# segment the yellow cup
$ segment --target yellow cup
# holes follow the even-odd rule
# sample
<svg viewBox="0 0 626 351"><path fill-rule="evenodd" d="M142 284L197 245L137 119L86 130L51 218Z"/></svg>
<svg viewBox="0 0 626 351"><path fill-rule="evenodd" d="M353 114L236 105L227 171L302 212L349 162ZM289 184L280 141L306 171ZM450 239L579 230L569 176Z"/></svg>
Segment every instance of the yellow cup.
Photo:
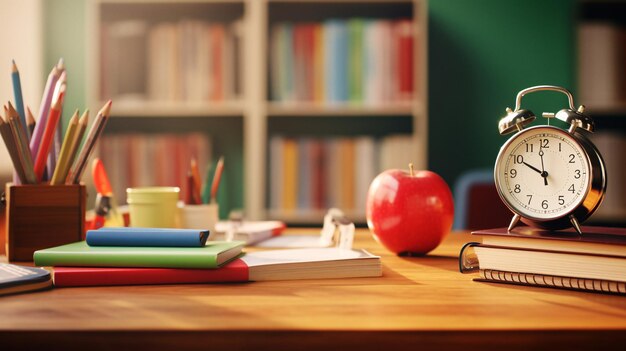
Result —
<svg viewBox="0 0 626 351"><path fill-rule="evenodd" d="M177 206L180 190L178 187L139 187L137 188L127 188L127 202L129 206L130 222L130 227L163 228L178 228L178 215Z"/></svg>

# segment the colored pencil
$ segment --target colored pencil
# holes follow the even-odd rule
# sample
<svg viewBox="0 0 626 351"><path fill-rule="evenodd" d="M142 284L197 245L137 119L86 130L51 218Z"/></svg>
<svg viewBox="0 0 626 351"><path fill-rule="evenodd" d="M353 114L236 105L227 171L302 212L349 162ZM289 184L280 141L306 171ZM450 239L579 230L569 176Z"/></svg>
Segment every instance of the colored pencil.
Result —
<svg viewBox="0 0 626 351"><path fill-rule="evenodd" d="M52 96L60 73L56 65L51 71L48 77L46 85L42 96L37 123L30 141L31 156L35 158L38 153L44 132L46 128Z"/></svg>
<svg viewBox="0 0 626 351"><path fill-rule="evenodd" d="M32 113L29 107L26 108L27 128L29 131L29 135L31 135L32 136L34 129L36 125L36 122Z"/></svg>
<svg viewBox="0 0 626 351"><path fill-rule="evenodd" d="M225 158L221 157L220 158L216 166L216 167L211 188L211 201L213 204L216 200L216 197L221 178L223 172L224 164L224 159Z"/></svg>
<svg viewBox="0 0 626 351"><path fill-rule="evenodd" d="M103 130L109 117L112 102L110 99L99 112L90 130L87 138L82 148L77 160L74 168L69 177L69 182L72 184L78 184L84 172L90 156L94 149L95 145Z"/></svg>
<svg viewBox="0 0 626 351"><path fill-rule="evenodd" d="M68 158L66 163L61 171L60 177L62 178L65 184L66 180L67 182L68 174L75 160L88 124L89 118L89 110L84 110L83 114L79 120L76 133L71 143L71 146L68 152Z"/></svg>
<svg viewBox="0 0 626 351"><path fill-rule="evenodd" d="M57 165L51 178L50 185L59 185L65 183L66 172L65 175L63 171L67 169L66 165L70 157L70 151L78 129L78 124L79 112L77 109L74 114L71 118L69 122L68 126L62 145L60 149L60 153Z"/></svg>
<svg viewBox="0 0 626 351"><path fill-rule="evenodd" d="M26 177L23 166L18 155L17 148L16 144L14 140L10 125L0 116L0 134L2 138L7 149L15 170L21 182L25 183L27 178Z"/></svg>
<svg viewBox="0 0 626 351"><path fill-rule="evenodd" d="M60 108L65 94L60 94L58 99L54 101L54 105L50 108L50 112L46 122L46 127L40 143L34 165L36 178L40 181L42 180L48 156L53 139L60 117Z"/></svg>
<svg viewBox="0 0 626 351"><path fill-rule="evenodd" d="M23 183L33 184L36 183L35 173L33 171L33 163L28 146L28 143L24 129L21 124L18 114L9 101L7 112L8 122L10 126L18 153L19 158L25 173L26 180L22 179Z"/></svg>
<svg viewBox="0 0 626 351"><path fill-rule="evenodd" d="M15 106L19 115L22 125L26 134L27 140L30 140L30 133L27 127L26 129L27 124L24 106L19 72L14 59L12 62L12 79L13 87L15 102Z"/></svg>
<svg viewBox="0 0 626 351"><path fill-rule="evenodd" d="M62 128L57 128L53 136L53 140L47 160L47 175L51 178L56 167L61 147L62 139ZM57 100L61 94L65 95L66 89L66 71L64 70L61 74L56 86L53 96L53 101ZM63 110L63 104L64 100L61 100L60 112L59 113L61 122L59 122L62 126Z"/></svg>

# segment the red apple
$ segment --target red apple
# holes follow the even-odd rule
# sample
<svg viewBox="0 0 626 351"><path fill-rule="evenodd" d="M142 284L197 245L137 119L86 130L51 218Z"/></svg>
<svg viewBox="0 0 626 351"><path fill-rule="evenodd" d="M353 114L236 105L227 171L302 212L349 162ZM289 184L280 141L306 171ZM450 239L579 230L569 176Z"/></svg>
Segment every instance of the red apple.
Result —
<svg viewBox="0 0 626 351"><path fill-rule="evenodd" d="M367 197L366 212L368 226L373 233L375 239L389 250L397 254L418 255L424 255L437 247L450 230L452 225L454 209L452 194L446 182L436 173L429 171L414 172L410 164L410 172L395 169L385 171L377 176L371 183Z"/></svg>

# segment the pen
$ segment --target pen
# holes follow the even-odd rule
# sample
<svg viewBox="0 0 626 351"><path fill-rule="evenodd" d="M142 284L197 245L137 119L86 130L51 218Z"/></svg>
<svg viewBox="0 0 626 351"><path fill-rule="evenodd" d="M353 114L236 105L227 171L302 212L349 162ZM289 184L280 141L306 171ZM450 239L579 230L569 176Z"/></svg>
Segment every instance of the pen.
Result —
<svg viewBox="0 0 626 351"><path fill-rule="evenodd" d="M211 203L212 203L216 202L216 198L217 192L223 171L224 164L223 157L222 155L217 163L215 171L211 188Z"/></svg>

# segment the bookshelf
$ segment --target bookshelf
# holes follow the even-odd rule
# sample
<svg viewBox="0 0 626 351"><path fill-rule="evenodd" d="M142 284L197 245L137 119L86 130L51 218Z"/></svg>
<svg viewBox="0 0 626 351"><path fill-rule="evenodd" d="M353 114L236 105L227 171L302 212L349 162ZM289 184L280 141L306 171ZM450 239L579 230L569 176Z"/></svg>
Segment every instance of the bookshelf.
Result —
<svg viewBox="0 0 626 351"><path fill-rule="evenodd" d="M626 3L614 1L582 1L579 7L578 30L578 90L581 102L586 104L588 113L596 120L597 132L591 137L603 156L606 164L608 176L607 194L604 202L590 221L601 223L624 225L626 218L626 165L623 158L626 151L626 72L623 68L623 59L626 54L626 43L623 39L626 34Z"/></svg>
<svg viewBox="0 0 626 351"><path fill-rule="evenodd" d="M219 125L226 120L229 128L241 128L231 132L238 136L237 155L227 156L227 161L239 163L230 174L241 173L231 183L244 191L231 196L228 208L221 208L220 215L224 218L230 209L243 207L246 217L252 219L279 219L295 224L319 224L330 202L290 209L273 206L272 194L277 188L271 144L276 138L325 142L329 139L366 140L376 155L393 148L384 143L403 137L404 149L395 141L398 158L412 160L418 169L427 167L427 3L421 0L312 1L303 0L92 0L88 6L89 39L87 48L88 100L95 106L108 97L115 99L112 134L153 130L154 123L169 128L182 118L186 127L177 126L175 130L207 133L213 140L213 159L220 155ZM207 58L200 53L208 49L196 43L154 45L149 38L166 38L168 31L177 31L179 40L184 42L180 33L206 33L211 39L211 25L220 25L233 41L222 46L232 50L231 54L220 55L222 65L208 73L212 78L221 70L221 81L226 87L218 98L209 92L215 88L198 78L207 75L198 65ZM336 77L325 70L338 57L326 40L338 37L337 28L349 37L342 37L354 52L346 69L353 72L341 81L347 88L343 97L330 99L331 83L319 85ZM295 50L285 52L300 55L282 57L282 62L298 63L290 79L297 91L292 92L297 98L282 98L276 94L279 73L276 66L277 46L287 42L299 45ZM403 52L395 46L384 47L390 56L370 59L365 48L376 49L384 33L403 45ZM391 82L383 82L368 76L368 65L393 69L397 72ZM345 207L335 203L357 222L365 222L364 205ZM390 166L394 161L378 155L372 162L371 177L383 166ZM296 27L298 32L279 43L273 32ZM325 34L319 42L307 42L305 28ZM367 88L378 85L395 88L393 97ZM168 45L182 45L177 58L165 57L173 50L157 50ZM121 60L110 47L123 48L119 52L135 52L129 61ZM154 68L176 64L183 69L177 75ZM309 60L322 46L329 57L314 62ZM351 204L363 198L353 189ZM382 66L379 60L398 60ZM122 33L121 38L110 38L111 34ZM397 66L408 67L410 61L410 70L399 70ZM328 34L332 23L336 34ZM407 167L403 161L393 168ZM359 179L361 187L370 180Z"/></svg>

